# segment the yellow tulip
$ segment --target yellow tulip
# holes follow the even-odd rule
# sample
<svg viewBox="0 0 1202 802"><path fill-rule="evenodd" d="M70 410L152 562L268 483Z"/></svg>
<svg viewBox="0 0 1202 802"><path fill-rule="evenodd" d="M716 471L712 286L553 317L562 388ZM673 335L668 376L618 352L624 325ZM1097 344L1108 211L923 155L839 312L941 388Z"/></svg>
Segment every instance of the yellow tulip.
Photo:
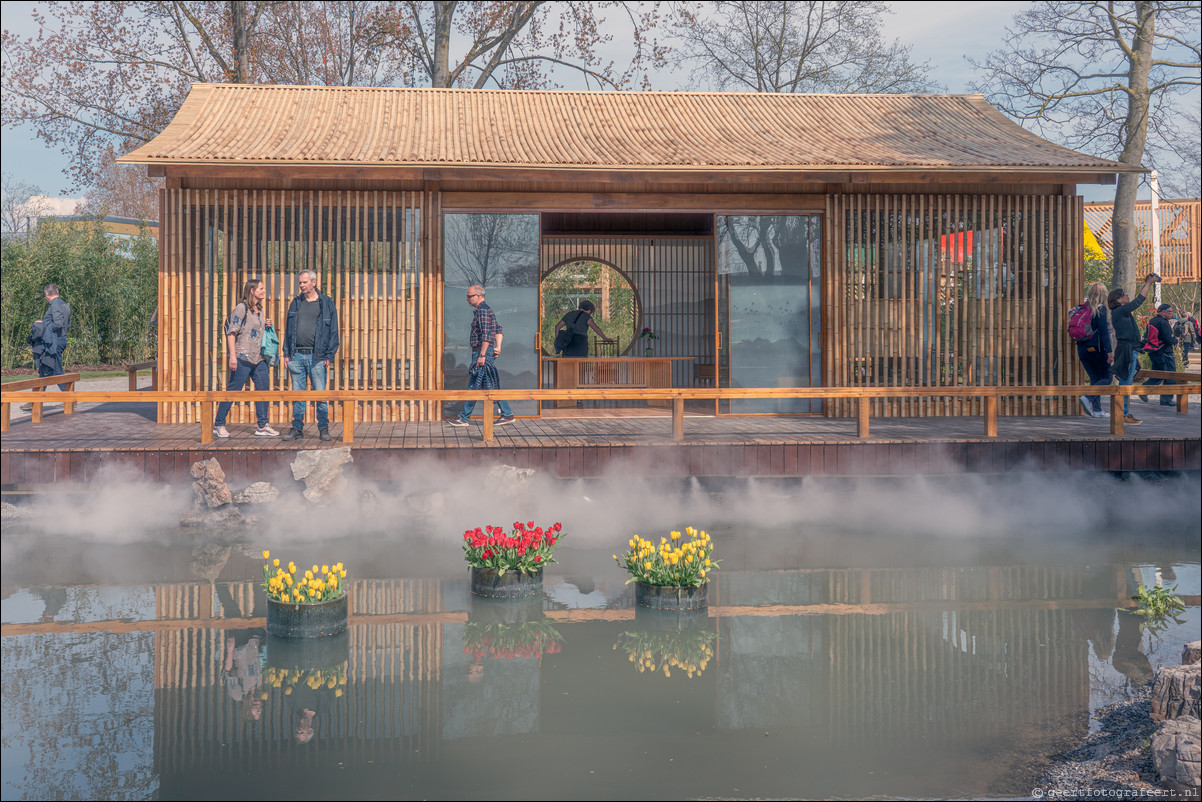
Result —
<svg viewBox="0 0 1202 802"><path fill-rule="evenodd" d="M263 559L266 560L270 558L270 553L267 549L262 552Z"/></svg>
<svg viewBox="0 0 1202 802"><path fill-rule="evenodd" d="M278 558L277 558L273 560L273 566L278 568L280 566L280 562Z"/></svg>
<svg viewBox="0 0 1202 802"><path fill-rule="evenodd" d="M321 569L321 573L324 574L328 574L330 569L328 565L323 565Z"/></svg>

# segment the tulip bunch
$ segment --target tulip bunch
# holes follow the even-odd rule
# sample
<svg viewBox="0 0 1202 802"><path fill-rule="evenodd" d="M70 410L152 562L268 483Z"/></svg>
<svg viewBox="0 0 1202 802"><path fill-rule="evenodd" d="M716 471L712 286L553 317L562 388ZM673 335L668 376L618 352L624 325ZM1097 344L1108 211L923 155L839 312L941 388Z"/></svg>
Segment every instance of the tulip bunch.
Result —
<svg viewBox="0 0 1202 802"><path fill-rule="evenodd" d="M706 532L688 526L683 534L679 531L672 531L668 537L662 537L657 545L636 535L629 541L630 549L620 558L615 554L612 558L632 576L626 582L640 581L650 585L674 587L698 587L708 582L708 574L718 567L718 561L712 558L713 548L712 540Z"/></svg>
<svg viewBox="0 0 1202 802"><path fill-rule="evenodd" d="M271 599L285 603L314 603L328 601L338 598L345 593L345 580L347 573L341 562L331 565L314 565L301 574L295 563L289 562L286 569L278 558L272 559L269 551L265 550L263 554L263 588Z"/></svg>
<svg viewBox="0 0 1202 802"><path fill-rule="evenodd" d="M621 644L628 654L629 661L637 665L639 673L662 671L665 677L670 677L672 668L682 671L691 679L703 672L714 655L713 641L717 638L716 632L701 628L673 631L649 630L623 633L614 648Z"/></svg>
<svg viewBox="0 0 1202 802"><path fill-rule="evenodd" d="M468 622L464 631L464 652L477 661L486 656L498 659L540 657L546 654L558 654L561 650L561 636L547 618L516 624Z"/></svg>
<svg viewBox="0 0 1202 802"><path fill-rule="evenodd" d="M293 669L268 667L263 670L264 687L281 692L286 696L291 695L294 689L303 685L315 690L334 690L334 697L342 697L347 682L346 673L346 664L326 669ZM261 697L266 699L266 693Z"/></svg>
<svg viewBox="0 0 1202 802"><path fill-rule="evenodd" d="M535 526L533 522L515 522L511 533L507 534L502 527L488 526L465 531L463 544L465 558L471 568L494 570L502 577L506 571L532 572L549 563L555 562L553 555L554 548L563 537L561 524L557 522L546 529Z"/></svg>

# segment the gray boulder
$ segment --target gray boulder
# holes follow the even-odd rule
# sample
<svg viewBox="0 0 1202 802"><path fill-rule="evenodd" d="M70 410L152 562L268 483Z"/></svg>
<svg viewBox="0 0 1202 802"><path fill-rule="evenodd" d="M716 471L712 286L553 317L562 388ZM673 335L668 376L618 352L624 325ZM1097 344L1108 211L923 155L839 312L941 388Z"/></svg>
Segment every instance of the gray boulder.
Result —
<svg viewBox="0 0 1202 802"><path fill-rule="evenodd" d="M295 480L304 480L305 486L303 496L311 502L319 502L337 495L346 487L347 482L342 473L342 466L353 461L349 446L339 448L300 451L290 467Z"/></svg>
<svg viewBox="0 0 1202 802"><path fill-rule="evenodd" d="M1151 705L1151 718L1156 721L1192 716L1196 719L1202 717L1202 664L1195 663L1191 665L1171 666L1162 667L1157 672L1153 687Z"/></svg>
<svg viewBox="0 0 1202 802"><path fill-rule="evenodd" d="M1200 785L1200 769L1202 765L1202 722L1194 716L1186 716L1173 720L1163 722L1154 735L1151 744L1153 762L1160 781L1167 788L1192 794L1196 799Z"/></svg>
<svg viewBox="0 0 1202 802"><path fill-rule="evenodd" d="M275 502L279 496L279 490L267 482L254 482L243 489L233 492L232 497L233 504L258 504Z"/></svg>
<svg viewBox="0 0 1202 802"><path fill-rule="evenodd" d="M486 477L486 486L505 496L513 496L524 490L535 474L536 470L528 468L524 469L506 465L498 465L491 468Z"/></svg>
<svg viewBox="0 0 1202 802"><path fill-rule="evenodd" d="M445 506L445 495L440 492L430 492L428 493L413 493L404 497L405 504L412 512L422 515L429 515L442 510Z"/></svg>
<svg viewBox="0 0 1202 802"><path fill-rule="evenodd" d="M190 473L194 480L192 488L193 492L194 508L198 509L219 507L231 503L232 495L226 482L224 472L216 458L196 462L191 466Z"/></svg>
<svg viewBox="0 0 1202 802"><path fill-rule="evenodd" d="M1190 665L1202 661L1202 641L1195 641L1184 645L1181 664Z"/></svg>
<svg viewBox="0 0 1202 802"><path fill-rule="evenodd" d="M193 510L181 516L179 526L186 528L216 528L221 527L226 528L241 527L254 523L254 519L246 518L233 504L225 507L210 510L200 509Z"/></svg>

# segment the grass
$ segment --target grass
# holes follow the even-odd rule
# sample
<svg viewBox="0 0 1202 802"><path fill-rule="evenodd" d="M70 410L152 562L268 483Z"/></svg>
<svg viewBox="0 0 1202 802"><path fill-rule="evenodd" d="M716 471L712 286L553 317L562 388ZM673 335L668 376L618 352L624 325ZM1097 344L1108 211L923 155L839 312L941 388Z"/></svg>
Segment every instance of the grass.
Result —
<svg viewBox="0 0 1202 802"><path fill-rule="evenodd" d="M80 379L111 378L124 377L128 374L122 370L113 370L109 371L88 371L80 373ZM0 383L36 378L36 374L32 374L26 375L16 375L0 377Z"/></svg>

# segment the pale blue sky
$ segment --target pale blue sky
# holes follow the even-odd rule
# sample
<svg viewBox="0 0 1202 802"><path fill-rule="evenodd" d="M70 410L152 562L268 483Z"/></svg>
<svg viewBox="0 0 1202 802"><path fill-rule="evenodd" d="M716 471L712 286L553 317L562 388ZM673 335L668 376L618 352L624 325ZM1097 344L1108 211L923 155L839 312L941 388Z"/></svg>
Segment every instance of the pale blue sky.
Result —
<svg viewBox="0 0 1202 802"><path fill-rule="evenodd" d="M964 93L973 77L971 67L963 60L966 54L980 55L999 46L1004 28L1016 12L1027 4L1022 2L981 2L939 3L914 1L889 3L895 13L890 17L886 27L887 36L913 46L912 57L917 61L931 61L933 75L952 93ZM70 192L70 181L62 171L67 159L56 150L46 146L26 127L16 129L5 127L0 133L2 169L19 179L35 184L52 197L61 197L68 212L81 192ZM31 10L37 3L6 0L0 6L3 28L18 32L32 32ZM674 89L681 85L684 76L668 73L660 76L655 89ZM1098 187L1103 194L1114 190Z"/></svg>

